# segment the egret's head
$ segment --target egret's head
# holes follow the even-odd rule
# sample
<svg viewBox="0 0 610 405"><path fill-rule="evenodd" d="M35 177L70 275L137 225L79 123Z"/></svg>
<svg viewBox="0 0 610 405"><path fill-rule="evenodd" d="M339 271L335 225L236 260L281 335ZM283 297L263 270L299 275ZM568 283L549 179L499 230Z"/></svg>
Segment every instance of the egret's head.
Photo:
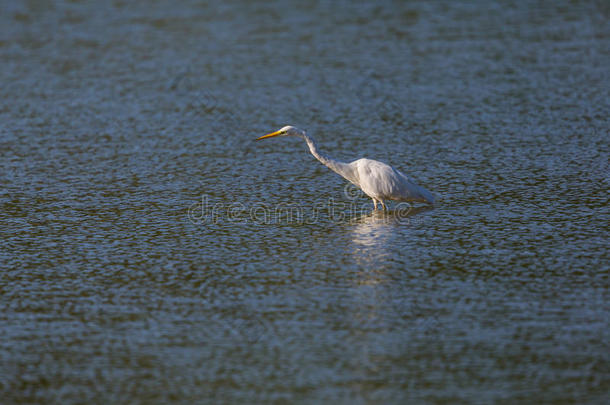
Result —
<svg viewBox="0 0 610 405"><path fill-rule="evenodd" d="M260 137L255 140L259 140L272 137L281 136L301 136L304 132L301 130L295 127L291 126L286 126L276 131Z"/></svg>

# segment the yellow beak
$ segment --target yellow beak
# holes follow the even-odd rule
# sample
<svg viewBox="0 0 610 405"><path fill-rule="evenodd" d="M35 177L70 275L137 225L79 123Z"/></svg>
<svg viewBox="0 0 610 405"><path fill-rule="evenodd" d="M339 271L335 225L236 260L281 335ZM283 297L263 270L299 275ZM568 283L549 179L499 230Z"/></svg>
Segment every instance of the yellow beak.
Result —
<svg viewBox="0 0 610 405"><path fill-rule="evenodd" d="M267 134L257 138L256 140L259 140L276 136L280 135L281 131L279 130L272 133Z"/></svg>

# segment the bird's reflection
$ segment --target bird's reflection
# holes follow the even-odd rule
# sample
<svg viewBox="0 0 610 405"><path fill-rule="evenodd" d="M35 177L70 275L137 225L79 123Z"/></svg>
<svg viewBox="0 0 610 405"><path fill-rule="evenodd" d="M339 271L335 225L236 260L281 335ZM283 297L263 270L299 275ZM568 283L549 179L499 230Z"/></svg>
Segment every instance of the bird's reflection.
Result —
<svg viewBox="0 0 610 405"><path fill-rule="evenodd" d="M356 261L366 272L363 277L370 278L368 282L374 282L376 270L380 269L385 261L391 258L392 254L402 249L393 249L392 240L408 231L419 214L433 208L430 207L414 207L408 206L408 208L400 208L388 211L378 210L352 218L352 253Z"/></svg>
<svg viewBox="0 0 610 405"><path fill-rule="evenodd" d="M401 203L395 209L386 211L382 210L374 210L368 213L364 213L356 216L351 219L352 223L361 224L378 224L401 225L409 225L416 216L421 213L433 209L431 206L422 206L414 207L407 204Z"/></svg>
<svg viewBox="0 0 610 405"><path fill-rule="evenodd" d="M362 363L373 369L382 366L377 357L369 355L377 349L376 334L371 334L370 330L383 331L389 336L401 336L406 333L402 326L402 316L403 304L397 297L409 296L409 292L399 291L401 287L395 283L400 273L409 269L402 269L396 264L404 261L405 248L410 242L409 233L419 222L418 215L429 209L429 207L409 207L408 210L375 211L353 218L350 228L352 245L351 254L358 266L346 295L348 301L346 317L359 344L363 359Z"/></svg>
<svg viewBox="0 0 610 405"><path fill-rule="evenodd" d="M389 238L397 231L403 228L410 226L418 214L433 209L427 205L420 207L416 207L400 208L388 211L376 210L369 213L354 217L351 221L354 226L352 230L352 240L356 247L373 247L378 250L382 250Z"/></svg>

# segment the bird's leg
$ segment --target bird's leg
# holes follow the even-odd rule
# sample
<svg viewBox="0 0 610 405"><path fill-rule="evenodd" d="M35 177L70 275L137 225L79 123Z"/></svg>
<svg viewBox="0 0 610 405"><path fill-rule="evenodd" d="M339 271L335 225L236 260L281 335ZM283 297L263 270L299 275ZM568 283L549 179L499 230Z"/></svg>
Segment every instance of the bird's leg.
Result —
<svg viewBox="0 0 610 405"><path fill-rule="evenodd" d="M383 208L384 211L388 210L387 209L385 204L383 200L380 200L380 203Z"/></svg>
<svg viewBox="0 0 610 405"><path fill-rule="evenodd" d="M377 208L377 201L373 198L372 198L374 206L374 209L376 212Z"/></svg>

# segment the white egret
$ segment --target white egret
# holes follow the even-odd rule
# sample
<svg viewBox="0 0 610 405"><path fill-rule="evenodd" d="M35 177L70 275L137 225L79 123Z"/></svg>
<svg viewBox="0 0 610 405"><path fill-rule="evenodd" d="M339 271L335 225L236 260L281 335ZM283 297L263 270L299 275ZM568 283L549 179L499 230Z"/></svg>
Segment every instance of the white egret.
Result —
<svg viewBox="0 0 610 405"><path fill-rule="evenodd" d="M426 202L424 203L433 204L435 199L431 192L415 183L403 173L384 163L374 160L364 158L348 163L339 161L329 157L319 151L313 138L301 130L292 126L286 126L276 131L255 139L259 140L279 136L296 136L305 140L312 155L322 163L358 187L373 200L374 207L377 211L377 201L386 210L385 200Z"/></svg>

